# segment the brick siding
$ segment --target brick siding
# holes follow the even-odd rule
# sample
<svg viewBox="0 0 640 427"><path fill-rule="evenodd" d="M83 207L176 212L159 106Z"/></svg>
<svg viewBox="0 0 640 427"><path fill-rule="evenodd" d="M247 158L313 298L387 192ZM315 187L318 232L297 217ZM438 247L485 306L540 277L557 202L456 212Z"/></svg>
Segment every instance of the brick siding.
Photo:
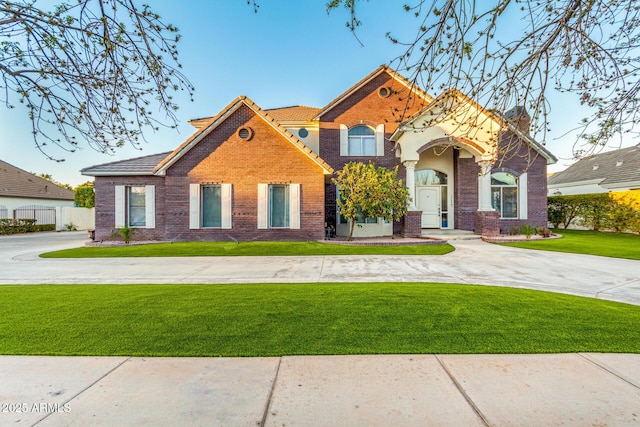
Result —
<svg viewBox="0 0 640 427"><path fill-rule="evenodd" d="M371 80L325 114L321 116L319 126L319 156L323 159L337 171L342 169L347 162L361 162L366 163L370 161L377 165L391 169L398 166L398 177L405 181L406 171L395 154L394 144L388 140L400 123L411 115L419 111L424 105L423 99L412 95L408 89L386 73L382 73ZM384 156L340 156L340 128L341 124L350 127L365 124L374 127L381 124L385 125ZM336 192L335 185L331 183L325 187L325 210L328 223L335 226L336 216ZM378 94L379 88L391 88L392 94L387 97L382 97ZM402 229L402 222L394 222L394 234L399 234Z"/></svg>
<svg viewBox="0 0 640 427"><path fill-rule="evenodd" d="M115 185L156 185L156 229L136 229L133 240L210 241L295 240L316 240L324 238L324 202L325 180L322 168L295 147L271 126L247 107L243 105L217 128L205 137L185 155L168 169L165 177L122 177L114 178L96 177L96 240L110 239L115 221ZM193 183L232 183L232 229L189 229L189 186ZM257 229L258 187L260 183L300 183L300 229ZM249 140L241 139L236 133L241 126L253 129L253 137Z"/></svg>

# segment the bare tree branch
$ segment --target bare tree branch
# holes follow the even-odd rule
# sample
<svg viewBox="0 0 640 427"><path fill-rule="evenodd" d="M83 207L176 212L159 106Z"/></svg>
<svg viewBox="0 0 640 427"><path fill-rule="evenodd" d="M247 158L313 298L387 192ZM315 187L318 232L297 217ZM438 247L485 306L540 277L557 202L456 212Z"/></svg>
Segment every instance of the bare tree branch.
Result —
<svg viewBox="0 0 640 427"><path fill-rule="evenodd" d="M406 74L414 84L435 95L453 86L490 110L503 112L515 106L524 106L531 115L531 132L537 139L544 140L549 129L550 104L548 100L552 91L573 93L585 114L574 150L580 156L608 143L611 138L630 132L639 133L633 128L639 123L640 61L640 4L633 0L495 0L479 2L472 0L417 0L403 8L416 19L417 32L413 39L403 42L388 32L387 37L394 43L404 47L404 53L390 61L391 66ZM353 32L361 25L357 18L358 0L333 0L326 5L330 11L344 5L353 14L347 25Z"/></svg>
<svg viewBox="0 0 640 427"><path fill-rule="evenodd" d="M69 4L62 3L50 10L39 9L35 0L0 1L0 102L12 109L19 103L26 107L31 121L35 144L47 157L52 158L50 144L72 152L84 143L101 152L111 152L128 143L138 147L144 138L143 131L156 129L160 126L176 127L174 92L186 91L191 97L194 88L180 70L177 45L180 38L177 28L165 23L146 5L139 7L131 0L77 0Z"/></svg>

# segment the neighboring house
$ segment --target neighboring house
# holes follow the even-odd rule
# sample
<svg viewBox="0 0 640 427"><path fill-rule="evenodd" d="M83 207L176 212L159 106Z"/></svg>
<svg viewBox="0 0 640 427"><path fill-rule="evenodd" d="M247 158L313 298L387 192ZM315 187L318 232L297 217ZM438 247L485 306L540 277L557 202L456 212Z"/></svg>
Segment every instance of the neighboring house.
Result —
<svg viewBox="0 0 640 427"><path fill-rule="evenodd" d="M10 164L0 160L0 219L7 218L25 218L36 219L38 224L56 224L56 207L74 206L74 192L16 167Z"/></svg>
<svg viewBox="0 0 640 427"><path fill-rule="evenodd" d="M337 190L331 181L332 173L352 161L371 162L390 168L399 166L399 176L408 185L412 198L407 215L402 222L390 224L379 218L360 218L354 236L380 236L401 233L406 236L420 236L422 228L435 228L473 230L480 234L495 234L520 224L546 225L546 166L556 158L528 135L528 117L522 109L515 109L505 116L487 111L459 92L450 90L435 98L417 89L393 70L383 65L322 108L297 106L263 110L246 97L239 97L214 117L191 120L196 132L172 152L83 168L82 174L96 177L96 240L109 239L116 227L136 227L134 238L140 240L315 240L323 239L327 227L333 227L339 235L348 235L349 224L337 212L336 200Z"/></svg>
<svg viewBox="0 0 640 427"><path fill-rule="evenodd" d="M640 189L640 144L635 146L597 154L581 159L566 169L551 176L548 181L548 196L599 193L615 191L624 191L636 189Z"/></svg>

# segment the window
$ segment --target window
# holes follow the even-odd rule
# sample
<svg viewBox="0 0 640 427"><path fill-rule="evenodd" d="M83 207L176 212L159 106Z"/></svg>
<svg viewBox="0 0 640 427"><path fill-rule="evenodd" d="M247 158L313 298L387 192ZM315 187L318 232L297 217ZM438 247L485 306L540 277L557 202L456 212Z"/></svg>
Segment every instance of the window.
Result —
<svg viewBox="0 0 640 427"><path fill-rule="evenodd" d="M518 178L510 173L504 172L496 172L491 175L491 189L492 205L494 209L500 212L501 218L518 218Z"/></svg>
<svg viewBox="0 0 640 427"><path fill-rule="evenodd" d="M384 124L378 125L375 130L371 127L364 125L360 125L349 128L346 125L340 124L340 156L384 156Z"/></svg>
<svg viewBox="0 0 640 427"><path fill-rule="evenodd" d="M375 131L367 126L357 126L348 130L348 152L349 156L376 156L376 148Z"/></svg>
<svg viewBox="0 0 640 427"><path fill-rule="evenodd" d="M128 214L127 216L128 220L128 226L133 227L146 227L146 216L145 201L146 199L144 186L132 186L127 188Z"/></svg>
<svg viewBox="0 0 640 427"><path fill-rule="evenodd" d="M232 184L190 184L189 205L189 229L210 228L232 229Z"/></svg>
<svg viewBox="0 0 640 427"><path fill-rule="evenodd" d="M222 214L221 185L203 185L201 188L201 201L202 223L202 228L220 228L222 225Z"/></svg>
<svg viewBox="0 0 640 427"><path fill-rule="evenodd" d="M420 170L415 170L415 185L447 185L447 174L436 170L428 169L424 169Z"/></svg>
<svg viewBox="0 0 640 427"><path fill-rule="evenodd" d="M119 185L115 185L115 227L120 228L124 227L155 228L155 186L151 185L133 185L129 186Z"/></svg>
<svg viewBox="0 0 640 427"><path fill-rule="evenodd" d="M289 185L269 185L269 228L284 228L289 227L289 221L290 217L289 212Z"/></svg>
<svg viewBox="0 0 640 427"><path fill-rule="evenodd" d="M277 228L281 228L300 229L300 184L258 184L258 229Z"/></svg>

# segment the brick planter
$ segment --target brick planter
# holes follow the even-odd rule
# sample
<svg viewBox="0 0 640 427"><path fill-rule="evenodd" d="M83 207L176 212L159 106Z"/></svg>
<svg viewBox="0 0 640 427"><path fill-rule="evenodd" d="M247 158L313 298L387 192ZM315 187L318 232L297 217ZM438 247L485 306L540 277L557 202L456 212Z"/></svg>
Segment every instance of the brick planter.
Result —
<svg viewBox="0 0 640 427"><path fill-rule="evenodd" d="M474 233L480 235L489 237L490 236L500 236L500 213L497 211L476 211L474 215Z"/></svg>
<svg viewBox="0 0 640 427"><path fill-rule="evenodd" d="M405 216L404 221L404 225L401 233L402 237L407 238L421 237L421 223L422 211L408 211Z"/></svg>

